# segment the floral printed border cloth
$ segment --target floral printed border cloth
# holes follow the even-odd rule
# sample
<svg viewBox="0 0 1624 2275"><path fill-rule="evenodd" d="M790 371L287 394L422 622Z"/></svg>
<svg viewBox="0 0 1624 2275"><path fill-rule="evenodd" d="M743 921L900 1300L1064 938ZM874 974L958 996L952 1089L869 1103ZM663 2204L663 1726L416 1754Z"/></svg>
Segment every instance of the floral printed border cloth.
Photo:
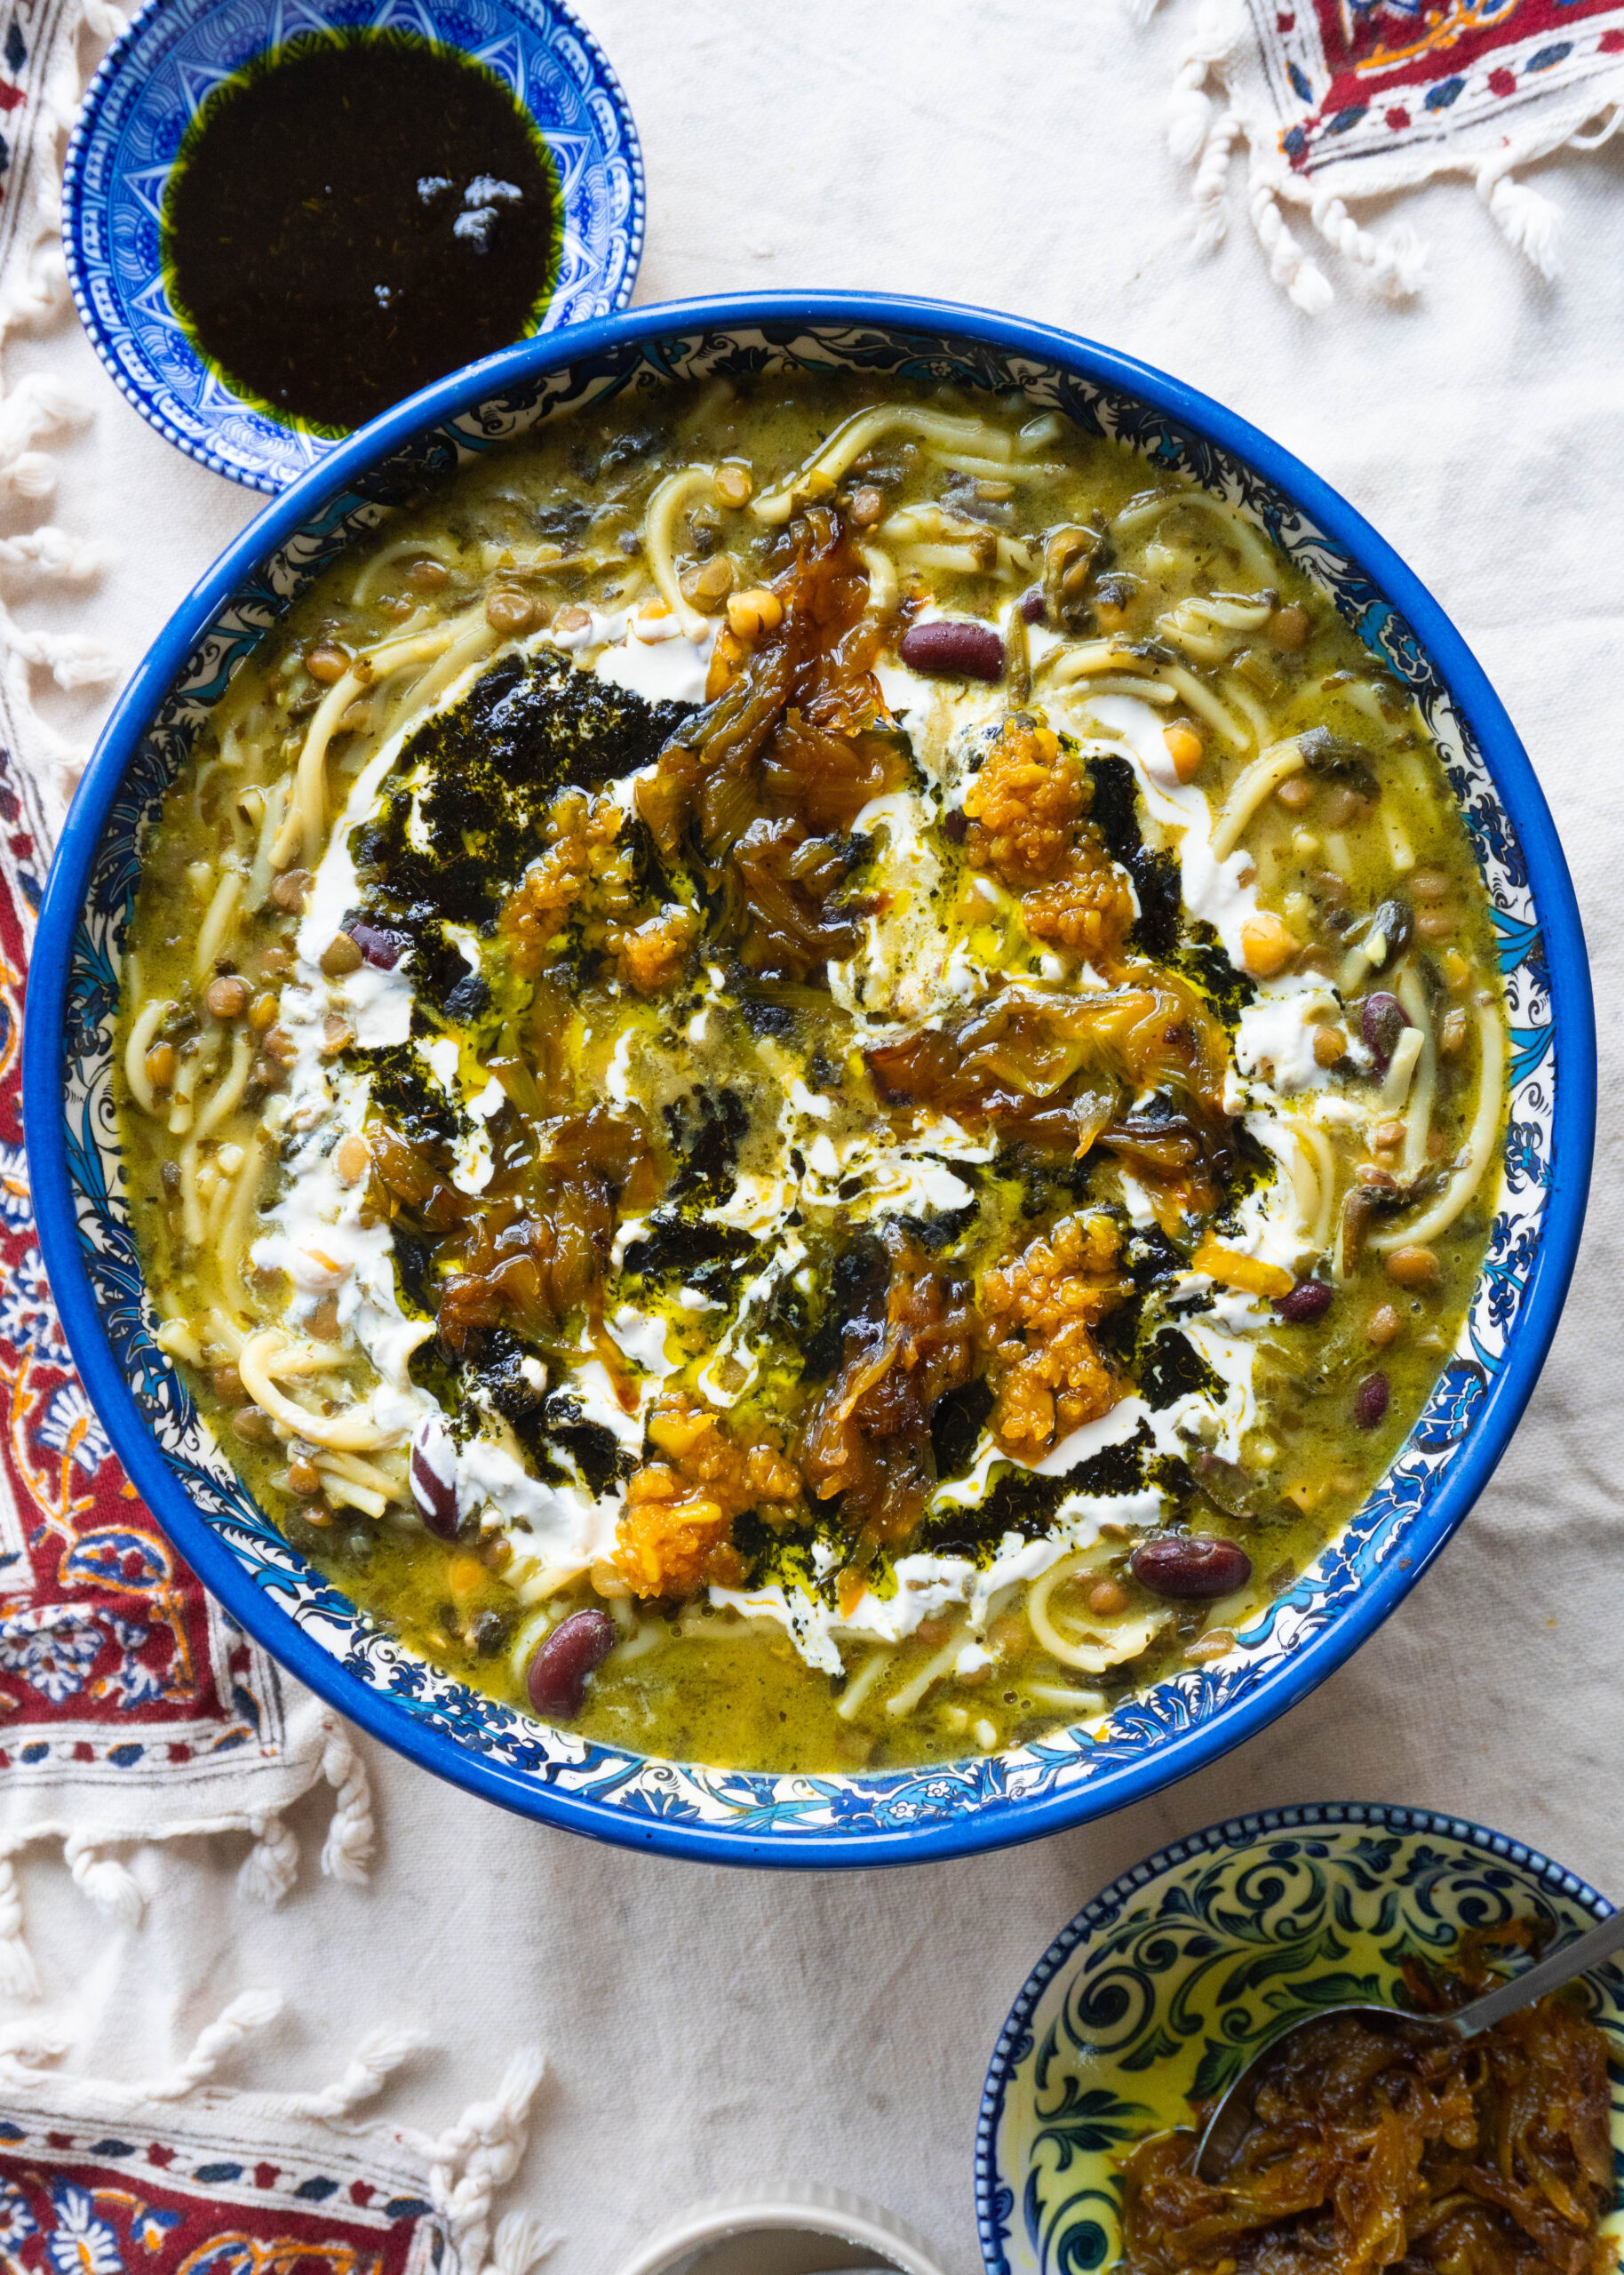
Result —
<svg viewBox="0 0 1624 2275"><path fill-rule="evenodd" d="M174 2076L131 2086L44 2073L17 2055L0 2056L0 2260L10 2275L525 2275L556 2239L532 2216L515 2212L494 2222L495 2198L520 2165L542 2062L532 2051L515 2055L491 2098L473 2103L442 2135L351 2117L418 2044L411 2032L378 2032L361 2048L342 2078L316 2093L273 2095L232 2091L208 2082L219 2061L278 2011L275 1994L246 1992L202 2034L189 2059ZM47 2038L28 2049L36 2055L52 2048Z"/></svg>
<svg viewBox="0 0 1624 2275"><path fill-rule="evenodd" d="M1505 235L1548 277L1558 269L1559 208L1515 177L1515 170L1564 147L1595 148L1624 125L1624 6L1617 0L1207 0L1182 55L1169 113L1169 147L1193 167L1198 243L1210 248L1225 234L1227 174L1238 145L1248 148L1247 211L1276 279L1305 313L1319 313L1333 298L1330 282L1286 225L1282 203L1305 207L1317 232L1388 297L1405 297L1421 285L1426 248L1407 224L1378 236L1354 221L1348 203L1384 196L1445 173L1466 173ZM1158 0L1130 0L1142 20Z"/></svg>

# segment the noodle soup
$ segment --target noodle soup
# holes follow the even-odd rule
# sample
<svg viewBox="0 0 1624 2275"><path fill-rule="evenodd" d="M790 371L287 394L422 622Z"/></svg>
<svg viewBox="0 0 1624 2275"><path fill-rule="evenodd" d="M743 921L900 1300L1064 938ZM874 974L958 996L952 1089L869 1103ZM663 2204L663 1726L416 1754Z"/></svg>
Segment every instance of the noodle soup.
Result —
<svg viewBox="0 0 1624 2275"><path fill-rule="evenodd" d="M1485 1245L1503 1109L1505 1029L1485 895L1424 722L1317 593L1232 508L1020 402L768 379L580 411L472 465L322 577L238 675L171 788L147 846L120 1012L126 1177L162 1336L242 1473L298 1547L434 1661L614 1746L746 1768L829 1769L985 1752L1095 1718L1172 1669L1207 1660L1332 1537L1395 1452L1452 1347Z"/></svg>

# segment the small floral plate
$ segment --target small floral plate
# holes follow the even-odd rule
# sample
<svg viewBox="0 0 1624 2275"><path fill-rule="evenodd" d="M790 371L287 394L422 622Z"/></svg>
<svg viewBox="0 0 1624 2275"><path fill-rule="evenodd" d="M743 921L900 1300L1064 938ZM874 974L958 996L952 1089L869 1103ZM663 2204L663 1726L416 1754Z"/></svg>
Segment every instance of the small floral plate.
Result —
<svg viewBox="0 0 1624 2275"><path fill-rule="evenodd" d="M1214 1825L1147 1859L1103 1891L1063 1930L1030 1976L999 2039L983 2094L975 2151L978 2229L989 2275L1075 2275L1114 2266L1121 2255L1119 2163L1142 2138L1190 2120L1189 2097L1217 2095L1278 2022L1346 2000L1396 2004L1404 1961L1449 1954L1463 1929L1532 1918L1564 1941L1613 1909L1583 1881L1525 1846L1460 1819L1397 1806L1326 1803L1266 1811ZM1612 2128L1615 2171L1624 2174L1624 1979L1612 1963L1586 1978L1596 2019L1615 2046ZM1603 2232L1624 2238L1624 2210L1614 2209Z"/></svg>
<svg viewBox="0 0 1624 2275"><path fill-rule="evenodd" d="M641 257L645 204L637 134L618 82L592 36L560 0L149 0L110 51L91 84L69 144L64 179L63 229L67 268L79 315L99 355L125 397L173 444L213 470L264 492L276 493L337 446L338 437L299 426L242 398L202 356L171 307L160 257L160 219L169 176L191 120L215 89L263 52L340 30L386 29L466 52L503 82L541 128L557 169L564 213L558 281L533 332L612 314L629 301Z"/></svg>

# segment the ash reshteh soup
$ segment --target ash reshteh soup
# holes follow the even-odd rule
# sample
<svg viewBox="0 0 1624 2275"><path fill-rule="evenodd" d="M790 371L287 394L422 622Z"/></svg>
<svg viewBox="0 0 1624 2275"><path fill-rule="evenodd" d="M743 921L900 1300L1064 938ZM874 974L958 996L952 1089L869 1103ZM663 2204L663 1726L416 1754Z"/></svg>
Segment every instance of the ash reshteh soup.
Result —
<svg viewBox="0 0 1624 2275"><path fill-rule="evenodd" d="M1503 1107L1504 1025L1485 898L1426 724L1323 597L1236 509L1024 401L767 377L584 409L472 464L323 573L234 678L151 827L125 957L121 1057L127 1185L162 1334L234 1464L298 1547L426 1656L500 1697L635 1752L752 1768L831 1769L978 1753L1105 1717L1125 1695L1222 1654L1351 1513L1419 1412L1454 1339L1485 1243Z"/></svg>

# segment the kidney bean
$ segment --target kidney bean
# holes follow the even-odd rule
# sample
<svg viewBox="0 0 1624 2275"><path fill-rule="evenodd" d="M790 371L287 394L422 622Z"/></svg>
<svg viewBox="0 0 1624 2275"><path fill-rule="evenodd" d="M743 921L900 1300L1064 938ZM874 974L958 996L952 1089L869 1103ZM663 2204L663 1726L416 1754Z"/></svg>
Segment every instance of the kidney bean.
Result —
<svg viewBox="0 0 1624 2275"><path fill-rule="evenodd" d="M1360 1032L1366 1045L1373 1052L1379 1070L1385 1072L1399 1037L1411 1022L1395 994L1381 990L1366 996L1360 1010Z"/></svg>
<svg viewBox="0 0 1624 2275"><path fill-rule="evenodd" d="M413 1444L410 1465L410 1478L414 1499L426 1528L441 1538L455 1538L460 1522L454 1481L447 1481L435 1467L427 1442L421 1435Z"/></svg>
<svg viewBox="0 0 1624 2275"><path fill-rule="evenodd" d="M1020 605L1021 618L1028 624L1041 623L1046 617L1046 603L1042 589L1034 587L1023 596Z"/></svg>
<svg viewBox="0 0 1624 2275"><path fill-rule="evenodd" d="M367 964L376 969L393 970L410 944L407 935L391 929L377 926L361 918L349 923L347 933Z"/></svg>
<svg viewBox="0 0 1624 2275"><path fill-rule="evenodd" d="M1144 1542L1133 1554L1129 1567L1142 1585L1162 1596L1174 1600L1214 1598L1230 1593L1251 1577L1252 1560L1236 1543L1217 1537L1167 1535Z"/></svg>
<svg viewBox="0 0 1624 2275"><path fill-rule="evenodd" d="M603 1610L589 1608L569 1616L543 1640L529 1665L527 1685L529 1700L536 1712L569 1720L581 1712L587 1680L605 1660L617 1639L613 1620Z"/></svg>
<svg viewBox="0 0 1624 2275"><path fill-rule="evenodd" d="M1325 1282L1310 1279L1301 1281L1284 1296L1275 1299L1275 1310L1284 1319L1292 1324L1307 1324L1321 1319L1329 1308L1333 1297L1333 1289Z"/></svg>
<svg viewBox="0 0 1624 2275"><path fill-rule="evenodd" d="M1353 1404L1353 1414L1357 1425L1364 1429L1373 1429L1381 1422L1388 1409L1390 1395L1390 1385L1385 1373L1377 1371L1364 1378L1356 1391Z"/></svg>
<svg viewBox="0 0 1624 2275"><path fill-rule="evenodd" d="M945 619L912 626L904 635L897 651L902 662L912 669L928 675L956 675L997 682L1004 670L1004 643L994 627L969 619Z"/></svg>
<svg viewBox="0 0 1624 2275"><path fill-rule="evenodd" d="M943 832L950 841L956 843L963 842L967 834L968 819L962 807L948 810L943 819Z"/></svg>

